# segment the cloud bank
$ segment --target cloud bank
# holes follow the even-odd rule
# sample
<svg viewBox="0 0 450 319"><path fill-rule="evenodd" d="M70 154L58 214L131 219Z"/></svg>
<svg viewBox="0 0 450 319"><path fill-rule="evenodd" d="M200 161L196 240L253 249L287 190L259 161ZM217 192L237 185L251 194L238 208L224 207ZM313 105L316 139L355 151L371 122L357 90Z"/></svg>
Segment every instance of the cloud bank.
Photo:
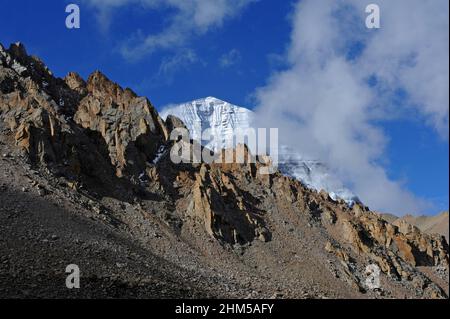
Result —
<svg viewBox="0 0 450 319"><path fill-rule="evenodd" d="M408 192L402 184L389 179L385 170L379 163L385 160L385 148L388 140L378 122L396 117L407 117L417 113L444 138L448 137L449 123L449 83L448 0L380 0L376 2L381 7L381 29L365 29L365 7L371 2L357 0L331 1L302 0L297 3L292 19L291 39L286 55L287 65L285 69L274 74L266 85L256 91L258 125L280 128L280 140L312 157L324 160L355 192L372 209L400 214L421 212L430 207L428 203ZM404 95L402 107L393 103L393 99L399 91Z"/></svg>

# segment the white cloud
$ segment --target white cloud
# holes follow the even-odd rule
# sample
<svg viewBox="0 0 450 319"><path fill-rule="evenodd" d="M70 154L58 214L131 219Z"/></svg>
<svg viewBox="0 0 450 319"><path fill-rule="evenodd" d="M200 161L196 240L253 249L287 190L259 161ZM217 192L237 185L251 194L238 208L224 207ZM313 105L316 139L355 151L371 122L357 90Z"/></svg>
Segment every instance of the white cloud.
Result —
<svg viewBox="0 0 450 319"><path fill-rule="evenodd" d="M202 59L198 55L193 49L181 49L175 53L164 57L161 62L157 72L149 76L139 80L139 82L131 85L136 92L148 90L149 88L153 88L153 89L168 85L172 85L173 81L175 80L178 73L189 69L194 66L206 67L207 63Z"/></svg>
<svg viewBox="0 0 450 319"><path fill-rule="evenodd" d="M185 50L180 50L172 56L165 57L162 61L159 70L155 79L156 80L162 76L167 80L171 82L175 73L181 69L186 69L191 65L196 63L200 63L205 64L198 56L194 50L188 49L183 49Z"/></svg>
<svg viewBox="0 0 450 319"><path fill-rule="evenodd" d="M173 56L168 58L163 59L163 61L161 65L158 73L163 74L168 74L172 73L181 67L197 62L198 62L198 58L196 53L192 50L187 49L179 52Z"/></svg>
<svg viewBox="0 0 450 319"><path fill-rule="evenodd" d="M232 66L235 65L241 61L242 57L240 51L236 49L231 49L229 52L225 53L220 57L219 61L219 65L223 68L227 68Z"/></svg>
<svg viewBox="0 0 450 319"><path fill-rule="evenodd" d="M377 2L382 9L382 28L368 41L366 50L357 63L362 75L374 74L381 79L383 85L406 90L409 97L409 103L425 116L426 121L440 133L443 138L448 138L449 130L449 58L449 19L448 15L449 7L449 0L381 0ZM353 0L354 3L362 9L359 1Z"/></svg>
<svg viewBox="0 0 450 319"><path fill-rule="evenodd" d="M225 21L236 16L251 3L259 0L85 0L97 9L100 23L104 28L108 26L110 21L110 17L113 10L126 5L140 5L145 10L150 10L171 9L175 12L168 17L167 26L164 30L159 33L153 34L144 34L139 33L133 37L133 39L122 46L122 53L126 58L136 59L160 49L168 49L177 48L184 45L194 36L203 34L213 28L221 27Z"/></svg>
<svg viewBox="0 0 450 319"><path fill-rule="evenodd" d="M355 0L341 1L325 1L303 0L296 5L292 21L291 41L286 57L289 66L284 70L274 74L265 86L257 90L256 97L258 101L257 116L260 126L279 127L281 140L313 157L325 160L371 209L402 214L420 212L429 207L428 203L410 193L400 182L390 180L380 163L385 161L385 149L388 139L375 121L388 118L398 112L390 102L391 93L400 87L410 96L408 105L417 109L437 131L444 135L448 130L448 1L401 0L377 1L381 8L381 30L365 30L365 6L371 2ZM362 53L348 60L348 48L359 41L364 44ZM367 79L373 75L377 77L378 85L372 87L367 84Z"/></svg>

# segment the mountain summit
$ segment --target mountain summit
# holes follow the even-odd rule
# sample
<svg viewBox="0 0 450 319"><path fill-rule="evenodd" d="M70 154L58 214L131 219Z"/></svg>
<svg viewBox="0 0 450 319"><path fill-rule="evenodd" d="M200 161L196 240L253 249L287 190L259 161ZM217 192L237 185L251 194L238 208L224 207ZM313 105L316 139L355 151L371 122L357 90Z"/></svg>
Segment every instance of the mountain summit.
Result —
<svg viewBox="0 0 450 319"><path fill-rule="evenodd" d="M237 129L247 129L251 127L253 112L245 108L237 106L213 97L208 97L177 105L171 106L165 109L161 112L161 116L166 119L168 115L174 115L182 120L189 130L193 139L201 140L201 135L206 129L210 129L213 136L215 137L213 141L202 141L205 146L215 151L233 146L233 139Z"/></svg>

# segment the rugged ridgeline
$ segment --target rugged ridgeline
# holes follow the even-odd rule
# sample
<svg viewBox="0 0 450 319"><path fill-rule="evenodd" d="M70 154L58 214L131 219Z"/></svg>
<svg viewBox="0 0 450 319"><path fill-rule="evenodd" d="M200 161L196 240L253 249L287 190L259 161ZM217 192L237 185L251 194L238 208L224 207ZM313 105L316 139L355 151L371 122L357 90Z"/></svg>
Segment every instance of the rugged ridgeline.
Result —
<svg viewBox="0 0 450 319"><path fill-rule="evenodd" d="M280 174L262 175L257 174L259 164L173 164L168 153L174 142L168 139L169 130L185 125L173 115L163 121L149 101L112 82L99 72L95 72L85 81L73 72L63 79L55 78L39 59L28 56L22 44L14 44L8 49L0 48L0 149L2 153L0 183L0 276L2 280L0 296L81 297L103 296L128 297L206 297L385 298L443 298L448 296L448 245L443 237L424 233L409 225L395 226L360 204L350 207L342 200L333 200L328 193L311 190L298 181ZM76 262L82 269L84 288L75 293L64 288L64 266ZM376 264L380 269L380 288L371 290L367 283L366 266Z"/></svg>
<svg viewBox="0 0 450 319"><path fill-rule="evenodd" d="M415 226L425 233L432 234L441 234L446 238L448 243L449 237L449 211L437 215L431 216L420 216L406 215L399 218L398 216L387 214L383 214L383 217L388 221L395 225L400 227L404 224L409 224Z"/></svg>
<svg viewBox="0 0 450 319"><path fill-rule="evenodd" d="M177 105L172 105L162 110L161 115L164 118L171 114L176 116L184 122L194 139L201 140L201 134L208 128L214 138L212 141L206 140L201 141L204 146L214 150L232 147L235 143L234 138L239 130L245 134L249 129L254 129L256 121L254 112L250 110L213 97L208 97ZM318 160L306 158L300 151L286 145L280 145L278 152L278 167L281 173L299 180L305 185L310 188L318 191L323 190L327 191L333 199L344 199L347 203L352 204L360 201L357 196L344 186L342 182L330 171L326 164Z"/></svg>

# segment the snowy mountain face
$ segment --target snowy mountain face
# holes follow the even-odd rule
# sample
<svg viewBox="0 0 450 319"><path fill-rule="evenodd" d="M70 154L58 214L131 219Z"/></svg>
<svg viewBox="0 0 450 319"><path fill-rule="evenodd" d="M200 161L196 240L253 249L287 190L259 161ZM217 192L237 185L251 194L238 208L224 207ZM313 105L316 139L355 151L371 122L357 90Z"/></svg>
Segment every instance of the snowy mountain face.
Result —
<svg viewBox="0 0 450 319"><path fill-rule="evenodd" d="M237 130L240 129L244 130L250 128L252 115L252 111L245 108L239 107L212 97L201 99L167 108L160 112L161 117L164 119L171 114L176 116L181 119L189 130L192 138L196 140L201 140L201 135L206 129L210 129L215 140L202 140L203 145L215 151L233 146L233 139Z"/></svg>
<svg viewBox="0 0 450 319"><path fill-rule="evenodd" d="M192 138L201 141L204 146L216 151L225 148L233 147L235 142L234 138L238 130L244 131L252 127L253 112L245 108L237 106L213 97L208 97L190 102L168 107L159 113L164 120L169 115L173 115L181 119L189 130ZM310 160L306 159L297 151L295 151L286 146L281 145L278 154L278 168L284 174L295 178L299 180L308 187L319 191L324 190L328 192L333 199L342 199L351 205L359 199L352 192L344 187L342 182L333 176L325 164L317 160ZM206 129L210 129L211 133L215 138L212 140L202 140L201 135Z"/></svg>

